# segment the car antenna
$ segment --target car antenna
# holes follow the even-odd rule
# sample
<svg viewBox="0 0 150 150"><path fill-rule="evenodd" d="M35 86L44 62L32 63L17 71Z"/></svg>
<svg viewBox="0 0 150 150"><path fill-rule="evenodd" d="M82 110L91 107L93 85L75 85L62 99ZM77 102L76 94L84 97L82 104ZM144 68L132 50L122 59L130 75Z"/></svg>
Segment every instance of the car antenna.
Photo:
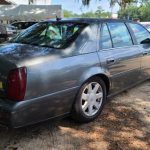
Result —
<svg viewBox="0 0 150 150"><path fill-rule="evenodd" d="M56 21L60 21L62 19L60 18L59 18L56 14Z"/></svg>

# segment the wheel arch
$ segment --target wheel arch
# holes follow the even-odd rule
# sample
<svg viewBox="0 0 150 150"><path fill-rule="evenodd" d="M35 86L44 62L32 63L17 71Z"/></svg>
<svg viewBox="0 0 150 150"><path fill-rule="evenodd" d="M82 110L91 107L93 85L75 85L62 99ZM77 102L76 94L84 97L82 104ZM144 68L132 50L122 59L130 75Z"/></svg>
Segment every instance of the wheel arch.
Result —
<svg viewBox="0 0 150 150"><path fill-rule="evenodd" d="M90 79L94 77L98 77L101 78L104 82L106 86L107 93L107 95L111 87L111 83L110 76L109 72L106 71L98 67L94 68L93 68L84 73L81 77L79 83L80 81L79 85L80 84L79 86L81 87L82 85Z"/></svg>
<svg viewBox="0 0 150 150"><path fill-rule="evenodd" d="M104 82L106 86L106 89L107 95L110 89L111 84L110 80L106 75L102 74L97 74L93 76L90 78L94 77L98 77L101 78Z"/></svg>
<svg viewBox="0 0 150 150"><path fill-rule="evenodd" d="M110 87L110 81L107 75L106 75L102 73L97 73L99 74L95 74L86 79L81 86L81 92L80 90L76 97L72 106L72 109L71 114L72 118L79 122L84 123L89 122L95 119L101 112L107 99L107 95ZM106 90L108 90L103 93L104 95L102 103L100 107L96 113L98 114L93 114L95 115L91 117L91 115L89 118L86 116L85 115L83 112L81 104L80 97L81 96L83 91L85 87L86 86L87 86L89 80L89 84L91 81L94 82L94 80L98 82L99 78L101 79L100 82L104 88L104 84L105 82L106 88ZM103 79L104 82L102 82ZM86 83L87 81L87 85Z"/></svg>

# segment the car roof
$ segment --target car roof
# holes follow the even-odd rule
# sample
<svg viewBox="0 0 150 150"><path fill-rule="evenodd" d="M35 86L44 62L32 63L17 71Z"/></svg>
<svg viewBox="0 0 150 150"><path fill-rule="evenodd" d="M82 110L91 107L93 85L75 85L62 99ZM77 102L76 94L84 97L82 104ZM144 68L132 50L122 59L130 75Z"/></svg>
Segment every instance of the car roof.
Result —
<svg viewBox="0 0 150 150"><path fill-rule="evenodd" d="M88 24L92 23L96 23L109 22L133 22L136 23L134 21L128 20L116 19L112 19L108 18L110 19L106 18L108 19L104 18L68 18L70 19L62 18L64 19L59 19L59 22L71 22L84 23L88 23ZM51 19L49 20L43 22L55 22L58 20L54 19Z"/></svg>
<svg viewBox="0 0 150 150"><path fill-rule="evenodd" d="M0 26L5 26L6 28L7 24L0 24Z"/></svg>

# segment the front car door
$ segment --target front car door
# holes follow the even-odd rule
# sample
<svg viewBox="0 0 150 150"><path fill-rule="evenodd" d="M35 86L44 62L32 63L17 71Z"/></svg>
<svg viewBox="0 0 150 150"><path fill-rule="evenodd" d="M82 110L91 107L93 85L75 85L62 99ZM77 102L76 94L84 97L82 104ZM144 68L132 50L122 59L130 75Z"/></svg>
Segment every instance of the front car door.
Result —
<svg viewBox="0 0 150 150"><path fill-rule="evenodd" d="M138 48L138 46L134 45L131 36L127 27L125 23L123 22L106 22L108 23L103 23L101 28L100 45L100 49L98 53L100 58L101 64L102 67L106 68L110 75L112 86L111 90L109 94L113 94L118 92L130 86L135 83L140 79L141 75L140 73L141 53Z"/></svg>
<svg viewBox="0 0 150 150"><path fill-rule="evenodd" d="M129 27L131 28L131 32L133 32L133 34L136 40L136 44L138 45L140 50L141 50L142 54L141 70L142 71L143 79L143 80L150 77L150 43L148 44L141 44L142 41L149 38L150 40L150 32L141 25L137 23L129 23Z"/></svg>

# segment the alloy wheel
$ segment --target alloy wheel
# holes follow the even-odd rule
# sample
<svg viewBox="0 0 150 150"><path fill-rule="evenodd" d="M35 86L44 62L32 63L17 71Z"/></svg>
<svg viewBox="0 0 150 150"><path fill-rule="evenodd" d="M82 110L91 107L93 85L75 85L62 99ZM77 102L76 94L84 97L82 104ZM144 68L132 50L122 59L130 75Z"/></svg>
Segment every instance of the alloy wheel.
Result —
<svg viewBox="0 0 150 150"><path fill-rule="evenodd" d="M95 115L99 110L102 104L103 98L103 91L101 85L97 82L92 82L88 84L84 89L81 96L81 102L82 110L85 115L90 117Z"/></svg>

